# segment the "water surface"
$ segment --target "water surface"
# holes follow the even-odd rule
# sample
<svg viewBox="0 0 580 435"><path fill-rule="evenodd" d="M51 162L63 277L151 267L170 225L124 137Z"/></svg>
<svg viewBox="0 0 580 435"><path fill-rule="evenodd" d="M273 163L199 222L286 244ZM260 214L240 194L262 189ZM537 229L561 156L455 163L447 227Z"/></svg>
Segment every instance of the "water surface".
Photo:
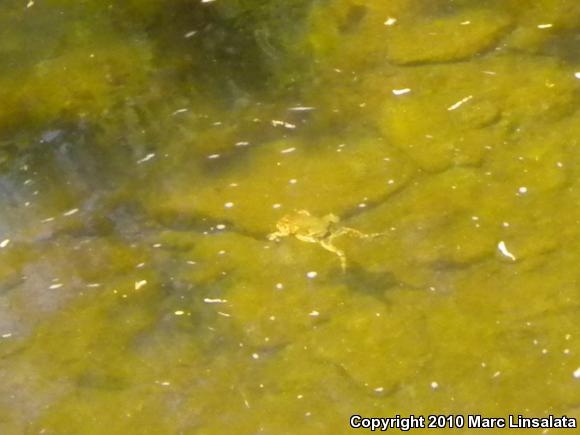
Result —
<svg viewBox="0 0 580 435"><path fill-rule="evenodd" d="M0 6L0 362L0 432L12 434L255 434L346 434L351 414L369 416L470 414L580 417L580 332L577 328L580 249L579 163L580 7L574 0L497 1L405 0L388 1L147 1L109 2L56 0L22 2L10 0ZM332 242L347 258L344 273L336 253L295 237L267 240L279 220L301 209L318 218L332 213L341 219L337 226L382 235L375 238L340 236Z"/></svg>

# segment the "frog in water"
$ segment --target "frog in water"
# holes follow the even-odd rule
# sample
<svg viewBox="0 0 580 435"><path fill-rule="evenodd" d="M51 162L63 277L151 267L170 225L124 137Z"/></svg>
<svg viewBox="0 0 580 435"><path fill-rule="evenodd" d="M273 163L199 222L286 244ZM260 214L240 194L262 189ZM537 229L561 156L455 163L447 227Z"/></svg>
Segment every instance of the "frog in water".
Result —
<svg viewBox="0 0 580 435"><path fill-rule="evenodd" d="M383 234L381 233L366 234L357 230L339 225L339 217L331 213L321 217L314 216L306 210L298 210L296 213L282 217L276 224L277 231L268 235L268 240L278 241L280 238L293 236L301 241L318 244L324 249L335 254L339 257L343 273L346 269L346 259L345 252L333 245L333 240L338 237L344 235L349 235L361 238L373 238Z"/></svg>

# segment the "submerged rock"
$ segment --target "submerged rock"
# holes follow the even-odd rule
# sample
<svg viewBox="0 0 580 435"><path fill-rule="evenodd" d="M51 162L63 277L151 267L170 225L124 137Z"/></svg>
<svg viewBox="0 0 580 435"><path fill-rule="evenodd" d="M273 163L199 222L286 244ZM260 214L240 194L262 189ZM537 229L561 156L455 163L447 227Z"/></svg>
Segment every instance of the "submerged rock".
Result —
<svg viewBox="0 0 580 435"><path fill-rule="evenodd" d="M500 14L496 11L482 10L468 10L448 16L424 19L421 23L416 21L400 22L390 28L385 36L387 58L391 61L398 64L410 64L444 62L456 61L468 58L482 53L493 48L510 27L511 21L508 16Z"/></svg>
<svg viewBox="0 0 580 435"><path fill-rule="evenodd" d="M155 193L158 200L146 203L152 213L165 221L178 218L204 216L216 221L227 222L239 230L264 235L274 230L276 222L284 215L295 210L306 209L315 215L335 214L342 215L358 208L382 201L407 183L414 173L414 165L402 154L379 140L366 139L355 142L339 142L310 145L297 141L285 141L275 142L254 150L238 162L223 169L215 175L200 179L198 183L187 185L166 185L167 191L163 194ZM219 167L219 161L211 163Z"/></svg>

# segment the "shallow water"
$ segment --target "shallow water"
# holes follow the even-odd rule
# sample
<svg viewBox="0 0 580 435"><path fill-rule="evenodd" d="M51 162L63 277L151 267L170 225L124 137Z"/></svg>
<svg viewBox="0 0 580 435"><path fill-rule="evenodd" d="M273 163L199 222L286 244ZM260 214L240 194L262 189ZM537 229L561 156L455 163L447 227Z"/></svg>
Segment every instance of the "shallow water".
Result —
<svg viewBox="0 0 580 435"><path fill-rule="evenodd" d="M384 417L399 415L580 416L579 244L580 6L575 0L493 1L443 0L251 2L131 1L112 6L98 1L55 0L20 2L9 0L0 5L0 391L0 432L10 434L220 434L347 433L350 415ZM313 217L277 241L267 239L286 215L295 224L297 210L307 210ZM378 237L338 235L343 227ZM556 429L535 429L529 433L555 433ZM465 427L439 432L470 433ZM344 252L346 267L343 272L338 252Z"/></svg>

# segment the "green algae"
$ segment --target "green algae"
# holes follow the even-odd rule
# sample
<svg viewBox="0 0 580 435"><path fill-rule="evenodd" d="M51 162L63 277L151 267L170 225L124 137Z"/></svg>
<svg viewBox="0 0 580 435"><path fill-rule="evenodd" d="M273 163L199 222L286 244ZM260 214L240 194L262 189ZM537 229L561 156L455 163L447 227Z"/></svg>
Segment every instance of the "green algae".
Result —
<svg viewBox="0 0 580 435"><path fill-rule="evenodd" d="M55 0L28 7L29 21L5 31L0 48L15 66L0 68L4 97L0 112L0 134L5 155L0 174L0 420L2 433L181 433L194 434L253 433L346 433L350 414L382 416L429 413L444 414L578 414L577 371L578 227L578 66L557 38L576 34L573 3L541 0L524 7L518 2L335 1L321 2L193 2L133 1L111 7L101 2ZM291 237L273 243L266 238L281 217L302 208L320 217L330 212L342 217L339 224L382 236L371 239L340 237L335 242L348 258L344 273L335 254ZM16 3L3 7L8 16L26 21ZM39 33L59 24L59 31L40 43Z"/></svg>
<svg viewBox="0 0 580 435"><path fill-rule="evenodd" d="M318 215L330 210L342 215L362 203L375 203L404 186L415 169L407 158L379 140L365 139L352 143L346 139L345 143L319 143L305 144L292 141L278 141L259 148L248 158L240 157L240 163L234 163L230 169L214 177L206 178L206 183L186 186L172 185L170 192L154 193L163 199L153 204L153 213L169 220L177 211L180 215L205 216L215 221L230 223L240 230L265 234L273 230L275 222L285 214L295 209L306 209ZM306 190L309 195L299 194Z"/></svg>

